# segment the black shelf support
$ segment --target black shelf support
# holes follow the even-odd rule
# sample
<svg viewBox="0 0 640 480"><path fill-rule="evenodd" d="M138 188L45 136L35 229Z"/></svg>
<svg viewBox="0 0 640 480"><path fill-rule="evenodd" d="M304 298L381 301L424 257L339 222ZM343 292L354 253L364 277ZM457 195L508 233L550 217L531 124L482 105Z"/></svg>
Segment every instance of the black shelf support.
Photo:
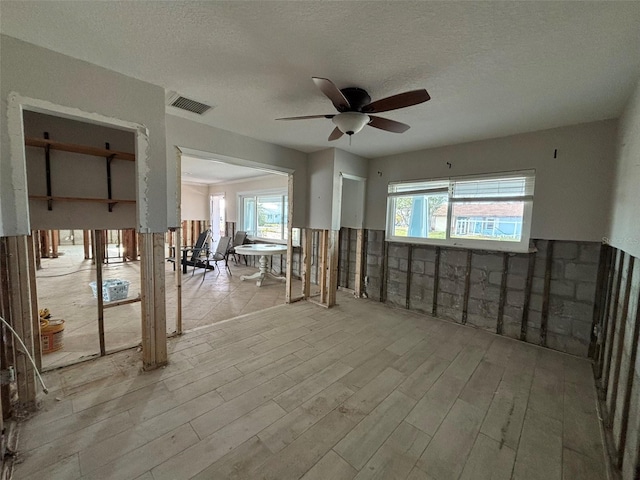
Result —
<svg viewBox="0 0 640 480"><path fill-rule="evenodd" d="M46 181L46 186L47 196L50 197L52 196L51 178L50 151L50 147L48 144L45 148L45 159ZM47 204L48 210L51 211L52 209L52 205L53 201L50 199L48 199ZM49 139L49 133L44 131L44 139L47 140Z"/></svg>
<svg viewBox="0 0 640 480"><path fill-rule="evenodd" d="M106 157L107 186L108 194L108 199L111 200L112 198L112 190L111 167L111 162L115 156L115 153ZM113 211L113 207L115 204L115 202L111 203L108 203L108 211L111 212ZM105 150L110 150L110 144L106 141L105 146Z"/></svg>

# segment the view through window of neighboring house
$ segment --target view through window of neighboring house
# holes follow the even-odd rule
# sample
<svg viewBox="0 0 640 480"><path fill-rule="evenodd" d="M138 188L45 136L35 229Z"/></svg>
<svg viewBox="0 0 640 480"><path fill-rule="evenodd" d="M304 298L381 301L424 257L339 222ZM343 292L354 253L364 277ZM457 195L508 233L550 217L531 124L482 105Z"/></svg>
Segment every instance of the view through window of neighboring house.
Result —
<svg viewBox="0 0 640 480"><path fill-rule="evenodd" d="M534 171L527 171L474 177L463 177L440 180L389 184L388 203L387 234L392 241L405 241L460 246L472 248L486 248L525 251L528 247L534 184Z"/></svg>
<svg viewBox="0 0 640 480"><path fill-rule="evenodd" d="M263 195L244 195L240 196L242 208L241 212L242 216L240 224L250 237L254 237L273 240L287 240L287 230L288 196L283 194L265 194Z"/></svg>

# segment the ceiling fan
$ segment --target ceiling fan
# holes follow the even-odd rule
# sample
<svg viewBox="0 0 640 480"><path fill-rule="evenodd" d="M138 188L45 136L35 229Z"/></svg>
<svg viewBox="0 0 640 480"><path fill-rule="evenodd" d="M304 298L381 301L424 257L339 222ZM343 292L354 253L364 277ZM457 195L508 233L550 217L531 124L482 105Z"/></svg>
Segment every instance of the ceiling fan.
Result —
<svg viewBox="0 0 640 480"><path fill-rule="evenodd" d="M411 106L428 101L430 97L425 89L409 91L371 102L371 97L364 89L353 87L340 89L329 79L316 77L312 77L315 84L331 101L339 113L335 114L317 115L280 118L276 120L295 120L321 118L331 119L336 126L328 138L329 141L338 140L343 134L352 135L359 132L366 125L394 133L402 133L409 129L408 125L392 120L372 115L370 113L379 113Z"/></svg>

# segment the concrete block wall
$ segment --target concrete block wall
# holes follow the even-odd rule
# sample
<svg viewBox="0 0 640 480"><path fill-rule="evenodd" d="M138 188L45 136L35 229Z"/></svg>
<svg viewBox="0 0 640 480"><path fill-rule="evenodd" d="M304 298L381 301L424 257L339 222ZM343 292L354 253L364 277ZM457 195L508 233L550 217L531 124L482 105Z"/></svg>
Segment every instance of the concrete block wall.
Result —
<svg viewBox="0 0 640 480"><path fill-rule="evenodd" d="M640 356L638 351L640 338L640 260L620 250L613 250L608 281L605 290L604 306L599 325L600 333L598 354L596 358L596 373L603 409L607 443L611 459L624 480L639 479L640 474Z"/></svg>
<svg viewBox="0 0 640 480"><path fill-rule="evenodd" d="M384 242L384 231L368 230L367 235L365 289L369 298L428 314L432 314L436 259L439 251L439 264L436 312L438 317L496 332L498 328L498 319L502 305L502 334L579 356L587 356L590 344L601 244L589 242L554 241L551 267L546 328L546 338L542 338L546 259L549 241L536 240L537 252L530 254L507 254L500 252L473 250L471 254L469 289L465 315L465 280L469 250ZM526 326L522 326L530 256L535 255ZM507 266L506 282L503 290L502 285L505 262Z"/></svg>

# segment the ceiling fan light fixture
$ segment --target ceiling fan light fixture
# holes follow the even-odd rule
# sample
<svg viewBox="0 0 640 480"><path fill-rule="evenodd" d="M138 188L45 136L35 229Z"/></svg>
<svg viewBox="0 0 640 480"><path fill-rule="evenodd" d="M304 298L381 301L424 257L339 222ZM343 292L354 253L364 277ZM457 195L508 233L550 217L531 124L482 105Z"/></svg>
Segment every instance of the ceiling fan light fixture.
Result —
<svg viewBox="0 0 640 480"><path fill-rule="evenodd" d="M362 128L370 122L370 118L368 115L358 112L345 112L335 115L332 119L333 123L337 126L340 131L348 135L352 135L362 130Z"/></svg>

